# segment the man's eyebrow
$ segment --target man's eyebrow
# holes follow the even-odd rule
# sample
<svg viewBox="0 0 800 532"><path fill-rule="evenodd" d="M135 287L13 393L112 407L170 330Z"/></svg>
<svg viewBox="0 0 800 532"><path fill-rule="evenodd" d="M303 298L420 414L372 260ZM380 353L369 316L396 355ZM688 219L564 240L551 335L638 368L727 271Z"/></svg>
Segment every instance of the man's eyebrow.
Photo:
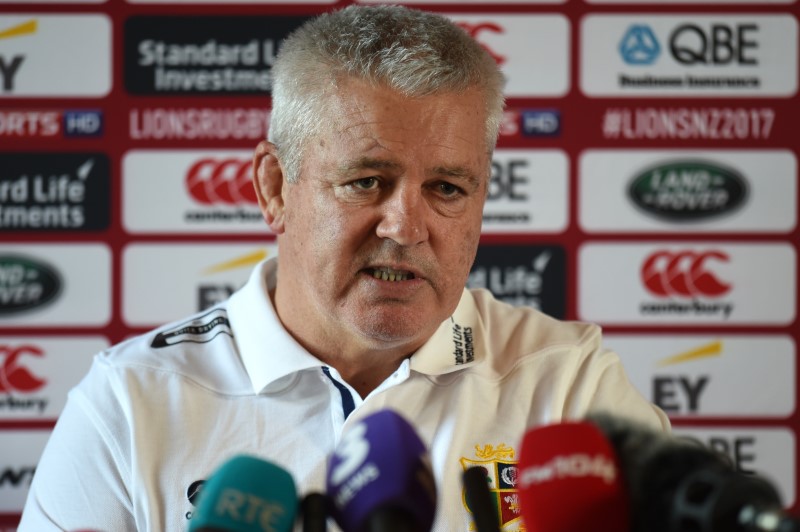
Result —
<svg viewBox="0 0 800 532"><path fill-rule="evenodd" d="M402 171L404 165L390 159L379 158L363 156L346 162L339 166L338 171L338 175L347 176L364 169L383 170ZM480 188L481 178L468 168L460 166L436 166L428 174L435 177L445 177L458 179L466 181L474 190Z"/></svg>
<svg viewBox="0 0 800 532"><path fill-rule="evenodd" d="M402 168L402 165L392 160L364 156L346 162L339 166L338 173L345 176L364 169L384 170L388 169L393 170L398 170Z"/></svg>

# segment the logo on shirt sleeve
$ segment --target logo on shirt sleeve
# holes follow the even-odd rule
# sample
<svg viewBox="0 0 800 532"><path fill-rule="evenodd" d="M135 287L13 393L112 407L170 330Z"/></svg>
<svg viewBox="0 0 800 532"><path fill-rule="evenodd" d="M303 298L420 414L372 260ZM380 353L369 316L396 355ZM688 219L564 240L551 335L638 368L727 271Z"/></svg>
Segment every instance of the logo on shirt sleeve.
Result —
<svg viewBox="0 0 800 532"><path fill-rule="evenodd" d="M233 337L226 311L222 309L214 309L209 312L176 327L156 334L151 344L151 348L161 348L177 344L189 342L194 343L208 343L221 333Z"/></svg>

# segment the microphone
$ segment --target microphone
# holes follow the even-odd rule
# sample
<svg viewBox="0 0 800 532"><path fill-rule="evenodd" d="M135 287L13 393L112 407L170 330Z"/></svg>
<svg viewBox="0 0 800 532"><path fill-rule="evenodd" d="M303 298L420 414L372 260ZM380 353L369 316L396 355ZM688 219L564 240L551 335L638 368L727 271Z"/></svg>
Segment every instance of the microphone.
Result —
<svg viewBox="0 0 800 532"><path fill-rule="evenodd" d="M584 532L588 530L602 530L606 532L629 532L629 514L628 501L614 451L602 432L593 424L585 422L566 422L534 428L526 433L521 444L519 467L519 497L523 520L529 532Z"/></svg>
<svg viewBox="0 0 800 532"><path fill-rule="evenodd" d="M708 449L698 442L660 433L626 420L620 419L605 413L595 413L586 418L605 434L619 457L631 497L633 532L682 532L688 530L695 532L800 532L800 521L784 513L779 495L773 486L761 477L738 473L726 455Z"/></svg>
<svg viewBox="0 0 800 532"><path fill-rule="evenodd" d="M268 531L273 532L292 531L297 511L297 494L294 480L287 471L271 463L255 457L246 455L237 455L227 461L205 482L199 495L198 504L188 527L189 532L254 532Z"/></svg>
<svg viewBox="0 0 800 532"><path fill-rule="evenodd" d="M300 505L303 522L302 532L327 532L328 505L329 501L326 495L318 492L310 492L302 500Z"/></svg>
<svg viewBox="0 0 800 532"><path fill-rule="evenodd" d="M477 532L500 532L497 503L493 498L490 490L488 486L488 481L485 469L478 466L473 466L464 471L462 478L465 490L467 505L472 513Z"/></svg>
<svg viewBox="0 0 800 532"><path fill-rule="evenodd" d="M417 532L430 530L435 516L436 496L435 482L425 445L408 422L395 411L381 410L366 417L355 425L346 433L330 458L326 480L327 492L332 505L332 514L344 532Z"/></svg>

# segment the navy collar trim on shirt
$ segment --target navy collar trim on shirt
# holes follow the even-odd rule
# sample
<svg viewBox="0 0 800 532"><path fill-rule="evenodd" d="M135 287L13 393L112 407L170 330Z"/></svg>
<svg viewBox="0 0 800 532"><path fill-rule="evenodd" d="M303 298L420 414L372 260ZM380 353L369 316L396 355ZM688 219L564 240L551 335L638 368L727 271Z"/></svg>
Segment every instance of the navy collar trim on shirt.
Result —
<svg viewBox="0 0 800 532"><path fill-rule="evenodd" d="M344 417L346 420L355 408L355 402L348 388L343 384L338 381L331 375L329 367L323 365L322 370L323 372L340 392Z"/></svg>

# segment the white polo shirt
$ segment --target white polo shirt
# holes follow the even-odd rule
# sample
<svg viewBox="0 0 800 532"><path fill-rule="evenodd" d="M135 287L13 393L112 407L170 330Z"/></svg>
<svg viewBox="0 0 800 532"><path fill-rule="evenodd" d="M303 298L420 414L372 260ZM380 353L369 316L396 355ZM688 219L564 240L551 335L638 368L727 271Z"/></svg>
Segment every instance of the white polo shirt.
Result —
<svg viewBox="0 0 800 532"><path fill-rule="evenodd" d="M479 462L493 474L492 490L500 497L503 530L519 530L520 522L512 472L524 433L534 426L583 417L590 409L607 410L666 430L670 425L665 415L641 396L628 381L617 355L602 348L600 329L595 325L558 321L530 308L516 308L497 301L485 290L465 290L453 316L441 325L432 338L365 399L330 369L306 351L282 328L267 293L275 285L277 264L273 259L258 266L245 286L225 302L186 321L171 324L98 353L87 376L72 391L37 468L19 528L21 532L86 529L106 531L185 531L194 508L190 498L200 482L235 453L254 454L286 468L294 477L300 496L311 491L323 491L327 460L344 430L362 417L383 408L394 409L411 421L430 450L438 492L435 531L470 531L471 517L463 501L461 475L465 468Z"/></svg>

